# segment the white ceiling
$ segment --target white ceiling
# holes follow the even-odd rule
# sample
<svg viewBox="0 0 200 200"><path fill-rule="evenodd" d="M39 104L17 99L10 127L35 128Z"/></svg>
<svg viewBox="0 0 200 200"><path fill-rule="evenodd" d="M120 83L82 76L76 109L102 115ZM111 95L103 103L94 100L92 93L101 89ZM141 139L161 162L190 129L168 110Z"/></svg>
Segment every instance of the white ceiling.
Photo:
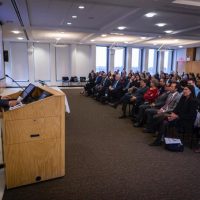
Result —
<svg viewBox="0 0 200 200"><path fill-rule="evenodd" d="M154 46L158 48L161 46L168 48L177 48L181 45L185 47L191 47L200 46L200 6L194 6L182 4L183 2L178 1L178 4L173 3L174 0L80 0L0 0L0 21L2 22L3 38L4 41L18 41L17 37L24 37L23 41L60 43L64 44L75 43L116 45L146 47L150 47ZM152 18L148 18L143 15L149 12L154 12L158 15ZM184 2L196 5L200 0L188 0ZM158 27L154 24L162 22L168 24L164 27ZM119 26L126 26L127 28L121 31L116 28ZM13 30L18 30L21 32L17 35L11 32ZM172 34L166 34L164 30L172 30ZM79 9L78 5L84 5L85 9ZM73 14L77 16L77 19L72 19ZM71 22L71 25L67 25L67 22ZM101 34L107 34L103 38Z"/></svg>

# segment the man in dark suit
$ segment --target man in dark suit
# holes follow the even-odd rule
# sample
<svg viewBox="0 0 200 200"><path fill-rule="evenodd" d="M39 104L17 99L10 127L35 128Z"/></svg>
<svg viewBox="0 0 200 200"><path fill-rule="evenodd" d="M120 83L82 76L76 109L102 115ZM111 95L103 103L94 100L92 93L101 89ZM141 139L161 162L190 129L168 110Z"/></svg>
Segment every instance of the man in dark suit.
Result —
<svg viewBox="0 0 200 200"><path fill-rule="evenodd" d="M108 100L109 102L113 102L119 99L120 99L120 98L122 94L122 88L123 86L120 80L121 77L118 73L115 77L115 80L113 84L111 85L113 86L109 86L108 93Z"/></svg>
<svg viewBox="0 0 200 200"><path fill-rule="evenodd" d="M122 116L118 117L121 119L122 118L126 118L126 108L129 103L133 103L134 105L138 105L142 103L144 100L144 98L143 97L148 88L146 84L147 84L147 80L145 79L140 81L140 88L136 89L136 92L135 89L133 93L127 93L121 98L119 102L116 103L114 107L116 108L121 102L122 104L122 109L123 113Z"/></svg>

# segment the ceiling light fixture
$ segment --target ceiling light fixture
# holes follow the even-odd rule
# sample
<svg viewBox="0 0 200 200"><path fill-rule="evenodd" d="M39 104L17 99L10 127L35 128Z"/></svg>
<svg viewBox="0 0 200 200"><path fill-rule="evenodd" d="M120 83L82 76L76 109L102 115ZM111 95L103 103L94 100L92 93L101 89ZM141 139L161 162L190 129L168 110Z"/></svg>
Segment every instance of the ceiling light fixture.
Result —
<svg viewBox="0 0 200 200"><path fill-rule="evenodd" d="M23 40L25 38L21 37L16 38L19 40Z"/></svg>
<svg viewBox="0 0 200 200"><path fill-rule="evenodd" d="M58 41L62 38L56 38L57 42Z"/></svg>
<svg viewBox="0 0 200 200"><path fill-rule="evenodd" d="M166 26L166 23L156 23L158 24L154 24L159 27L163 27Z"/></svg>
<svg viewBox="0 0 200 200"><path fill-rule="evenodd" d="M145 39L147 38L145 37L139 37L144 40Z"/></svg>
<svg viewBox="0 0 200 200"><path fill-rule="evenodd" d="M77 8L82 9L86 8L82 5L81 5Z"/></svg>
<svg viewBox="0 0 200 200"><path fill-rule="evenodd" d="M128 27L123 26L119 26L118 28L119 30L123 30L127 28Z"/></svg>
<svg viewBox="0 0 200 200"><path fill-rule="evenodd" d="M183 46L179 46L179 48L183 48Z"/></svg>
<svg viewBox="0 0 200 200"><path fill-rule="evenodd" d="M72 25L72 23L71 22L67 22L67 25Z"/></svg>
<svg viewBox="0 0 200 200"><path fill-rule="evenodd" d="M158 14L154 12L150 12L150 13L145 14L145 18L146 17L150 18L156 16Z"/></svg>
<svg viewBox="0 0 200 200"><path fill-rule="evenodd" d="M123 36L125 34L121 33L109 33L112 35L116 35Z"/></svg>
<svg viewBox="0 0 200 200"><path fill-rule="evenodd" d="M104 37L108 36L105 34L100 35L103 37Z"/></svg>
<svg viewBox="0 0 200 200"><path fill-rule="evenodd" d="M14 31L10 31L15 34L19 34L21 32L17 30L12 30Z"/></svg>
<svg viewBox="0 0 200 200"><path fill-rule="evenodd" d="M93 39L89 41L93 42L96 40Z"/></svg>
<svg viewBox="0 0 200 200"><path fill-rule="evenodd" d="M72 16L73 19L77 19L77 16L73 15L75 16Z"/></svg>
<svg viewBox="0 0 200 200"><path fill-rule="evenodd" d="M165 33L169 34L173 32L172 30L168 30L164 31Z"/></svg>

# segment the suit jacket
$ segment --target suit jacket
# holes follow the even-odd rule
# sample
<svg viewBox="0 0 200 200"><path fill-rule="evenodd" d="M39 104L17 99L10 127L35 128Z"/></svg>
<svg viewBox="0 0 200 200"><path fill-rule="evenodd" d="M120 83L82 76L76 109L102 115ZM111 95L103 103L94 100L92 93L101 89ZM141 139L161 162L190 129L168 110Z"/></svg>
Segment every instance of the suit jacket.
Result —
<svg viewBox="0 0 200 200"><path fill-rule="evenodd" d="M146 87L141 88L141 87L137 89L133 95L134 96L136 97L136 104L140 104L143 103L144 99L144 95L145 93L148 89L147 85Z"/></svg>
<svg viewBox="0 0 200 200"><path fill-rule="evenodd" d="M8 107L9 105L9 101L5 99L0 99L0 107Z"/></svg>
<svg viewBox="0 0 200 200"><path fill-rule="evenodd" d="M159 96L158 97L155 101L155 107L158 108L162 108L160 107L164 106L168 96L170 93L168 90L167 92L165 92Z"/></svg>
<svg viewBox="0 0 200 200"><path fill-rule="evenodd" d="M197 100L191 97L187 99L183 94L173 112L178 115L178 125L184 128L183 131L191 131L194 125L194 122L196 118L197 110Z"/></svg>
<svg viewBox="0 0 200 200"><path fill-rule="evenodd" d="M171 93L169 94L165 103L165 104L161 109L165 110L167 112L172 112L178 103L180 99L181 95L180 93L176 92L175 93Z"/></svg>

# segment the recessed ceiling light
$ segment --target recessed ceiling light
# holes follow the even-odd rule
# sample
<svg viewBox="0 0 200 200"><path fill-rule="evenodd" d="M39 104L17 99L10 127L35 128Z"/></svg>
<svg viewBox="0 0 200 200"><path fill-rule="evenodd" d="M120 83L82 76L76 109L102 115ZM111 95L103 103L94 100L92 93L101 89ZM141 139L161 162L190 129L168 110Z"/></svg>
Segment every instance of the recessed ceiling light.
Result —
<svg viewBox="0 0 200 200"><path fill-rule="evenodd" d="M25 38L21 37L16 38L19 40L23 40Z"/></svg>
<svg viewBox="0 0 200 200"><path fill-rule="evenodd" d="M112 35L116 35L123 36L125 34L121 33L109 33Z"/></svg>
<svg viewBox="0 0 200 200"><path fill-rule="evenodd" d="M179 48L183 48L183 46L179 46Z"/></svg>
<svg viewBox="0 0 200 200"><path fill-rule="evenodd" d="M57 42L58 41L62 38L56 38Z"/></svg>
<svg viewBox="0 0 200 200"><path fill-rule="evenodd" d="M152 45L156 46L158 44L155 43Z"/></svg>
<svg viewBox="0 0 200 200"><path fill-rule="evenodd" d="M153 17L157 15L157 13L153 12L151 12L144 15L149 18Z"/></svg>
<svg viewBox="0 0 200 200"><path fill-rule="evenodd" d="M89 41L93 42L96 40L93 39Z"/></svg>
<svg viewBox="0 0 200 200"><path fill-rule="evenodd" d="M14 31L10 31L15 34L19 34L21 32L17 30L12 30Z"/></svg>
<svg viewBox="0 0 200 200"><path fill-rule="evenodd" d="M130 43L126 41L123 43L128 44Z"/></svg>
<svg viewBox="0 0 200 200"><path fill-rule="evenodd" d="M71 25L72 23L71 22L67 22L67 25Z"/></svg>
<svg viewBox="0 0 200 200"><path fill-rule="evenodd" d="M171 30L167 30L163 32L167 33L169 33L167 34L174 32Z"/></svg>
<svg viewBox="0 0 200 200"><path fill-rule="evenodd" d="M163 27L166 26L166 23L156 23L158 24L154 24L159 27Z"/></svg>
<svg viewBox="0 0 200 200"><path fill-rule="evenodd" d="M179 42L179 40L177 39L173 40L176 42Z"/></svg>
<svg viewBox="0 0 200 200"><path fill-rule="evenodd" d="M146 39L146 37L139 37L142 39Z"/></svg>
<svg viewBox="0 0 200 200"><path fill-rule="evenodd" d="M81 5L77 8L82 9L86 8L82 5Z"/></svg>
<svg viewBox="0 0 200 200"><path fill-rule="evenodd" d="M105 34L100 35L103 37L104 37L108 36Z"/></svg>
<svg viewBox="0 0 200 200"><path fill-rule="evenodd" d="M123 30L127 28L128 27L123 26L119 26L118 28L119 30Z"/></svg>
<svg viewBox="0 0 200 200"><path fill-rule="evenodd" d="M75 16L72 16L73 19L77 19L77 16L73 15Z"/></svg>

